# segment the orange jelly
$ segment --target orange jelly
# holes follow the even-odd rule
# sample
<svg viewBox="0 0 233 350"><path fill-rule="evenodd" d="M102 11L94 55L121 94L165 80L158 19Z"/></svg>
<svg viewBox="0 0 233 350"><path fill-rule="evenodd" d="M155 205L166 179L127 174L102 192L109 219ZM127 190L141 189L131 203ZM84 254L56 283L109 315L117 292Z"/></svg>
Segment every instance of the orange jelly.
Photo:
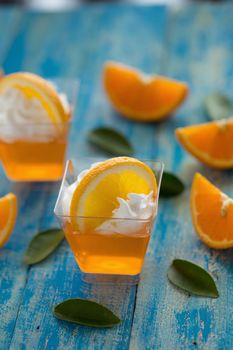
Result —
<svg viewBox="0 0 233 350"><path fill-rule="evenodd" d="M6 173L9 178L14 181L54 181L58 180L62 177L64 166L65 157L67 145L68 131L68 127L64 125L64 130L58 137L46 142L41 142L25 140L17 140L10 142L0 139L0 157Z"/></svg>
<svg viewBox="0 0 233 350"><path fill-rule="evenodd" d="M71 224L66 223L64 229L66 237L73 252L80 268L83 272L88 273L113 274L128 275L136 275L141 272L145 255L149 241L153 220L148 220L142 231L130 235L124 234L108 233L82 232L74 232Z"/></svg>

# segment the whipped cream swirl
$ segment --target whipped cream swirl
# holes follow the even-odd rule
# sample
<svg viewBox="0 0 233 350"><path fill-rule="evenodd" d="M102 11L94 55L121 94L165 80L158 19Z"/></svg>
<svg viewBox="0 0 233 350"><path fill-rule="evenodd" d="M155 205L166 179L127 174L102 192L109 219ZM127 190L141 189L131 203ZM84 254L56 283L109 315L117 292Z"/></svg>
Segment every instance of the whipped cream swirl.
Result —
<svg viewBox="0 0 233 350"><path fill-rule="evenodd" d="M97 232L103 234L111 234L115 233L124 234L134 234L145 226L145 220L152 218L156 215L156 202L153 197L153 190L147 195L143 194L129 193L126 200L122 198L118 197L117 200L119 204L119 207L112 211L112 217L106 220L98 227L96 229ZM61 200L62 208L63 215L70 216L70 206L73 194L77 186L85 175L93 168L98 164L102 163L100 162L96 163L93 163L91 167L87 170L83 170L78 176L76 181L72 184L64 187Z"/></svg>
<svg viewBox="0 0 233 350"><path fill-rule="evenodd" d="M7 88L0 96L0 139L10 143L16 140L47 142L57 136L60 131L51 121L46 111L41 104L41 103L37 98L26 99L20 90L13 88ZM62 93L63 94L59 94L61 101L64 107L65 111L69 111L69 104L66 95Z"/></svg>
<svg viewBox="0 0 233 350"><path fill-rule="evenodd" d="M129 234L134 233L141 230L146 223L142 221L152 218L155 214L156 210L156 204L153 199L153 192L151 191L148 195L132 193L128 194L128 199L126 200L118 197L117 199L120 206L112 212L112 219L107 220L100 225L96 230L100 233L111 234L112 232L122 234ZM130 219L132 220L125 220Z"/></svg>

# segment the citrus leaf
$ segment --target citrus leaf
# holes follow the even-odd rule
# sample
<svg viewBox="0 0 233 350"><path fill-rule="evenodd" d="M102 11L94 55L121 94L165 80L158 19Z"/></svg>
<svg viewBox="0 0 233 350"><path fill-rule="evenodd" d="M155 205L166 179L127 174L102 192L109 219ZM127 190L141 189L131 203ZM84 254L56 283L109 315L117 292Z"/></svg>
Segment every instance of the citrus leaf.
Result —
<svg viewBox="0 0 233 350"><path fill-rule="evenodd" d="M160 196L165 197L173 197L178 195L183 192L185 187L181 180L176 176L173 174L168 172L164 172L162 178L160 192Z"/></svg>
<svg viewBox="0 0 233 350"><path fill-rule="evenodd" d="M233 106L231 100L226 96L220 93L216 92L205 97L204 102L204 108L209 118L213 120L218 120L227 118L231 116L233 112Z"/></svg>
<svg viewBox="0 0 233 350"><path fill-rule="evenodd" d="M129 156L133 154L133 148L127 139L118 131L111 128L108 128L105 127L101 128L97 128L93 130L90 131L87 136L88 141L94 145L102 150L112 154L121 156L124 155Z"/></svg>
<svg viewBox="0 0 233 350"><path fill-rule="evenodd" d="M167 274L168 278L173 284L182 289L190 293L201 296L215 298L220 297L215 283L211 275L201 267L189 261L180 259L175 259L170 266Z"/></svg>
<svg viewBox="0 0 233 350"><path fill-rule="evenodd" d="M55 228L54 229L50 229L45 231L43 231L34 236L29 245L24 256L24 263L31 265L35 264L43 260L51 254L52 254L62 241L64 238L64 234L62 230Z"/></svg>
<svg viewBox="0 0 233 350"><path fill-rule="evenodd" d="M104 306L93 301L76 298L77 299L70 299L66 300L61 303L54 306L53 311L54 316L59 319L70 322L93 327L111 327L116 325L120 323L121 321L114 313Z"/></svg>

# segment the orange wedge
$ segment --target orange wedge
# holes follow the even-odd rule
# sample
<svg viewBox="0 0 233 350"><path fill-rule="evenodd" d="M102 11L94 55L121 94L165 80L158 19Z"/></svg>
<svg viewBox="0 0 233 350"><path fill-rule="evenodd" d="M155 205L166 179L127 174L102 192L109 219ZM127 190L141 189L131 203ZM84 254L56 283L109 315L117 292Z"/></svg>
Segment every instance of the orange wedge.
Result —
<svg viewBox="0 0 233 350"><path fill-rule="evenodd" d="M66 122L69 118L68 114L65 110L63 106L62 102L55 88L48 82L42 78L37 75L30 73L23 72L13 73L14 74L6 75L0 79L0 94L3 94L6 89L12 88L20 90L23 94L25 98L30 99L34 98L38 100L46 111L52 123L57 124Z"/></svg>
<svg viewBox="0 0 233 350"><path fill-rule="evenodd" d="M152 190L155 199L157 192L157 186L154 174L148 165L136 159L127 157L116 157L102 162L93 167L88 172L82 179L74 191L70 207L70 214L74 224L76 224L77 216L84 217L92 217L101 218L98 221L98 226L107 218L112 217L113 210L119 207L118 197L126 200L129 193L144 194L149 194ZM86 219L84 223L86 225L96 226L92 219L93 225L91 224L91 220Z"/></svg>
<svg viewBox="0 0 233 350"><path fill-rule="evenodd" d="M191 192L191 209L193 224L201 240L210 247L215 248L228 248L233 247L233 200L223 193L199 173L196 173L193 180Z"/></svg>
<svg viewBox="0 0 233 350"><path fill-rule="evenodd" d="M213 122L180 128L176 129L176 134L177 138L183 147L190 153L195 157L205 164L211 167L221 169L228 169L233 168L233 118L229 118L231 119Z"/></svg>
<svg viewBox="0 0 233 350"><path fill-rule="evenodd" d="M148 76L137 70L119 63L111 62L107 62L104 67L103 72L103 83L107 95L114 108L123 116L138 121L144 122L159 121L169 116L185 99L188 93L188 88L187 84L161 76Z"/></svg>
<svg viewBox="0 0 233 350"><path fill-rule="evenodd" d="M7 242L10 237L15 225L17 213L17 200L16 196L12 193L10 193L5 196L1 198L0 199L0 247L1 247Z"/></svg>

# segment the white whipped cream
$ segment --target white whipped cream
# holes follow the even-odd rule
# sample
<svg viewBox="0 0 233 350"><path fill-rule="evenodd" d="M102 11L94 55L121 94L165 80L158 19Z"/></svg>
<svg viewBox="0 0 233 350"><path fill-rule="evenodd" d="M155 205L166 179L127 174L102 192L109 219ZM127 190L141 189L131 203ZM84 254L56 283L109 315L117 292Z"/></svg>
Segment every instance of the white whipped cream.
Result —
<svg viewBox="0 0 233 350"><path fill-rule="evenodd" d="M142 221L152 218L156 212L156 204L153 199L153 192L151 191L148 195L142 194L130 193L127 200L121 198L117 198L119 205L117 209L113 210L112 219L107 220L100 225L96 230L100 233L111 234L113 231L114 233L127 234L134 233L140 230L146 223ZM130 220L120 220L122 219L132 219ZM121 218L117 220L117 218Z"/></svg>
<svg viewBox="0 0 233 350"><path fill-rule="evenodd" d="M36 98L28 99L25 98L22 92L14 88L7 88L0 96L0 139L1 139L7 142L12 142L21 139L29 141L47 142L57 136L59 132L59 130L51 121L47 113L42 106L40 101ZM62 93L59 95L64 107L65 111L69 111L70 107L66 95Z"/></svg>
<svg viewBox="0 0 233 350"><path fill-rule="evenodd" d="M143 194L129 193L127 200L119 197L117 199L120 206L114 210L113 210L111 218L105 221L98 227L96 229L97 233L108 234L116 233L123 234L129 234L134 233L140 230L145 224L144 220L152 218L156 215L156 203L153 197L153 193L152 191L147 195ZM65 185L62 195L62 209L63 215L70 216L70 206L73 194L77 186L85 175L100 162L97 163L93 163L91 167L87 170L83 170L78 176L76 181L69 186ZM123 220L125 219L131 219L129 220Z"/></svg>

